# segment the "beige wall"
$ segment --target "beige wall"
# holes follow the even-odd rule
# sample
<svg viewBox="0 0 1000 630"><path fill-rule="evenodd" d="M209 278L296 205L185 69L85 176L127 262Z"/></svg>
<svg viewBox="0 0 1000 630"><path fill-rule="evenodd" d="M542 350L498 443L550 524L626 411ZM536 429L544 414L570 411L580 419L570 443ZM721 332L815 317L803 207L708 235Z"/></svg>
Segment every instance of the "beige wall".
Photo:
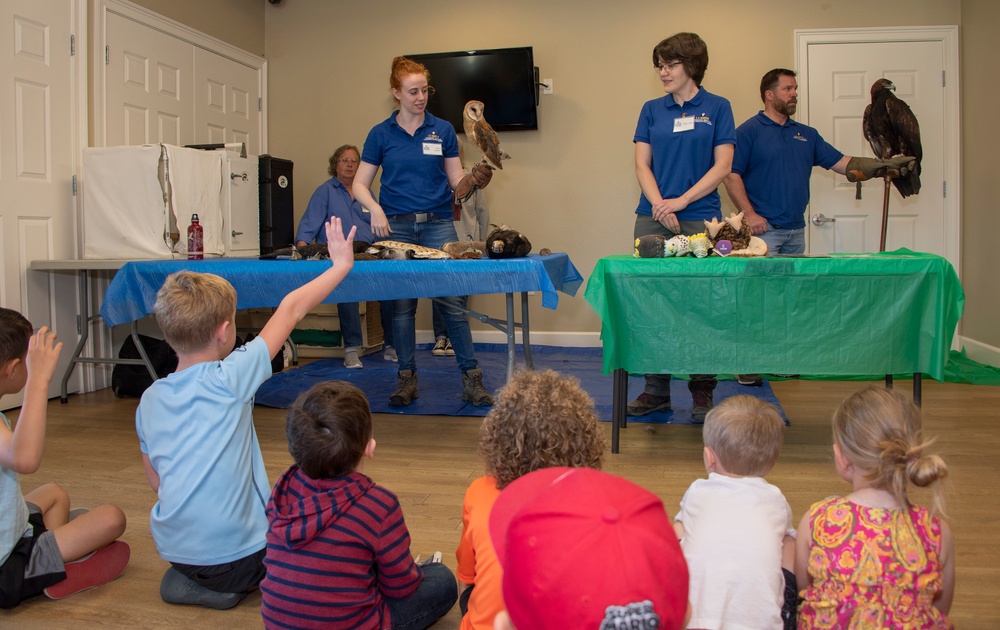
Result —
<svg viewBox="0 0 1000 630"><path fill-rule="evenodd" d="M997 273L998 245L992 238L1000 232L1000 181L996 169L997 142L1000 137L996 130L997 104L1000 100L1000 87L995 79L1000 69L996 46L997 29L1000 24L1000 4L994 0L963 0L961 15L962 64L963 170L963 207L962 256L963 282L966 292L966 308L962 326L963 335L996 348L1000 347L1000 328L997 324L1000 313L1000 277Z"/></svg>
<svg viewBox="0 0 1000 630"><path fill-rule="evenodd" d="M539 131L502 133L502 142L512 157L487 190L493 222L505 222L526 233L535 247L567 252L586 278L600 256L629 252L638 187L634 178L632 133L642 102L663 95L651 65L650 50L660 39L680 30L697 31L709 45L711 62L703 85L731 100L738 124L759 110L758 83L763 72L773 67L794 65L793 29L812 28L959 24L963 18L960 1L910 0L902 12L897 7L863 1L707 0L691 5L645 0L615 3L612 10L604 0L518 0L476 4L474 10L448 0L407 3L373 0L344 11L338 3L300 1L265 7L265 57L269 60L270 153L295 161L296 216L300 216L313 189L326 178L326 159L334 147L346 142L362 144L370 127L387 116L391 105L387 84L391 58L398 54L531 45L542 76L554 78L554 95L541 97ZM533 328L538 331L598 332L600 322L581 296L562 298L557 312L534 308ZM499 299L476 297L476 306L500 307Z"/></svg>
<svg viewBox="0 0 1000 630"><path fill-rule="evenodd" d="M1000 233L1000 214L992 209L1000 195L1000 181L993 172L992 134L981 133L991 126L1000 89L992 79L998 69L993 39L1000 24L1000 4L992 0L910 0L905 11L864 1L705 0L695 8L644 0L616 4L613 12L596 0L517 1L477 5L472 17L448 0L428 0L419 4L374 0L353 5L348 14L339 3L297 0L274 6L263 0L135 0L141 5L269 60L270 153L295 161L296 217L300 216L313 189L326 178L326 157L341 142L362 143L369 128L390 113L387 79L390 60L395 54L531 45L543 76L555 79L555 94L541 97L539 132L502 133L504 145L514 157L487 190L494 222L505 222L527 233L536 247L567 251L586 277L600 256L628 252L637 190L633 173L631 137L641 102L661 95L648 55L658 40L681 29L699 32L710 45L711 60L704 86L730 99L738 123L758 111L758 77L770 67L794 65L793 32L795 28L821 28L960 24L962 55L963 191L963 283L967 296L963 335L1000 348L1000 329L993 324L1000 307L1000 279L994 272L992 234ZM539 331L596 332L600 323L581 297L562 297L558 312L534 308L534 328ZM489 311L500 306L497 299L480 295L473 306Z"/></svg>
<svg viewBox="0 0 1000 630"><path fill-rule="evenodd" d="M264 20L265 0L130 0L136 4L244 50L260 56L264 56Z"/></svg>

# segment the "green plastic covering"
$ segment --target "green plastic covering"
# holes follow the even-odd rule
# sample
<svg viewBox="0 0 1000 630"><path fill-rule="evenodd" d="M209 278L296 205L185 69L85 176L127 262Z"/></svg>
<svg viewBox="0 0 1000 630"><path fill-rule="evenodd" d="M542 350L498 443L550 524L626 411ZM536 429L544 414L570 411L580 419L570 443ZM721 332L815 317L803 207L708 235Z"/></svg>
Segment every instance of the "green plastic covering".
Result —
<svg viewBox="0 0 1000 630"><path fill-rule="evenodd" d="M340 331L331 331L312 329L294 329L291 334L291 338L294 343L303 345L319 347L336 347L341 345L342 338Z"/></svg>
<svg viewBox="0 0 1000 630"><path fill-rule="evenodd" d="M828 257L722 258L638 258L616 255L600 259L588 281L584 297L602 319L603 367L605 374L621 367L631 373L761 373L842 375L923 373L942 381L954 331L964 305L964 293L952 266L943 257L903 250L873 254L834 254Z"/></svg>

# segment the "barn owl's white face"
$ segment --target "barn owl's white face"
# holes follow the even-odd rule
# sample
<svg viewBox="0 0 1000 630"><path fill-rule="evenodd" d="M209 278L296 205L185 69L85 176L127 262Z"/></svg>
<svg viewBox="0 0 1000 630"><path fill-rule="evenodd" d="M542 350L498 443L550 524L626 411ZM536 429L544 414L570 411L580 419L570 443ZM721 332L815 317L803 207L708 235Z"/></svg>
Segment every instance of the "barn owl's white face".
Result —
<svg viewBox="0 0 1000 630"><path fill-rule="evenodd" d="M482 119L484 106L481 102L475 101L467 104L466 113L469 119L473 121L478 121Z"/></svg>

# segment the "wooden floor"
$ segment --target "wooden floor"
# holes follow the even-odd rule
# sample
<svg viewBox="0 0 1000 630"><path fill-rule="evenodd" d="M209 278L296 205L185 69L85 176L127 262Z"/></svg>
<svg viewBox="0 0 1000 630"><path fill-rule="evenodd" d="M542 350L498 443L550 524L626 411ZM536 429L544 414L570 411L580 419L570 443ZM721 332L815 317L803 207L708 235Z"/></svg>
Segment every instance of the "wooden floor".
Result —
<svg viewBox="0 0 1000 630"><path fill-rule="evenodd" d="M107 389L91 394L71 397L68 405L50 401L47 446L41 471L21 480L26 491L46 482L58 482L68 490L76 506L91 506L101 502L116 502L128 514L128 528L123 539L131 545L132 560L122 577L115 582L61 601L34 599L11 611L0 611L0 626L15 628L77 628L93 625L124 628L173 627L182 628L261 627L258 593L232 611L222 612L163 604L158 595L158 583L168 565L157 556L148 528L148 513L156 498L144 478L134 427L135 399L115 399ZM1000 628L1000 498L1000 428L998 424L1000 388L930 383L924 385L925 431L938 437L937 447L951 467L948 509L957 547L957 591L951 617L957 628ZM454 552L460 537L462 497L468 483L482 472L476 453L479 420L475 418L378 415L375 422L376 454L366 472L399 495L412 537L414 555L442 550L446 564L455 568ZM811 503L847 488L835 475L831 454L829 418L837 403L864 383L791 381L772 384L791 422L781 457L768 479L781 488L791 504L796 522ZM661 497L672 515L687 485L703 474L700 433L697 427L632 424L622 434L622 454L607 457L605 469L644 485ZM271 481L291 462L286 448L282 411L257 407L254 418ZM458 628L457 607L436 628ZM897 387L909 388L911 383L897 381Z"/></svg>

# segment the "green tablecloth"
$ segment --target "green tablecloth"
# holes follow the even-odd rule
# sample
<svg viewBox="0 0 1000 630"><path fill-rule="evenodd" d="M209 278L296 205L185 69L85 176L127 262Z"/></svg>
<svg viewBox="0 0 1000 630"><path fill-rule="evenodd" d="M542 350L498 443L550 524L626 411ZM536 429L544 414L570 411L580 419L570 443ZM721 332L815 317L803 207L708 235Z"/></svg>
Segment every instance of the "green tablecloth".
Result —
<svg viewBox="0 0 1000 630"><path fill-rule="evenodd" d="M785 373L837 375L923 373L941 381L955 328L964 306L964 293L953 268L943 257L904 250L875 254L793 258L680 258L640 259L625 255L601 258L588 281L584 296L602 319L603 367L606 374L620 368L632 373Z"/></svg>

